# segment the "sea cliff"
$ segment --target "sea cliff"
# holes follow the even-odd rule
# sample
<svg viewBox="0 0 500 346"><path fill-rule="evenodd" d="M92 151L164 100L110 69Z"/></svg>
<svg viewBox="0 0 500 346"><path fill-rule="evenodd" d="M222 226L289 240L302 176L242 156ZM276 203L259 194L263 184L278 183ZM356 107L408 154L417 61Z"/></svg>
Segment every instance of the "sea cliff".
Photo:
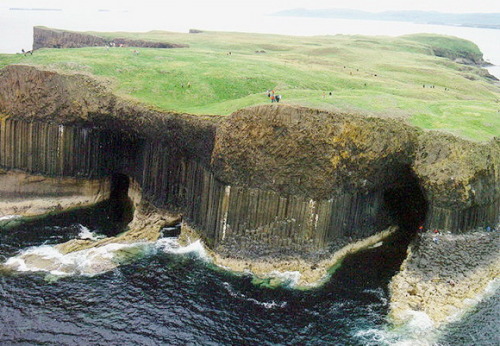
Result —
<svg viewBox="0 0 500 346"><path fill-rule="evenodd" d="M117 38L109 39L91 34L54 29L45 27L35 26L34 29L34 35L33 50L44 48L72 48L108 46L132 47L153 48L186 48L190 45L165 42L158 42L143 40L136 40L124 38Z"/></svg>
<svg viewBox="0 0 500 346"><path fill-rule="evenodd" d="M155 240L162 228L181 217L225 264L238 263L237 270L252 270L252 261L289 262L299 259L309 266L320 263L336 264L326 260L351 244L362 242L365 247L384 239L376 236L391 226L416 230L418 226L456 234L498 228L500 192L500 143L497 138L486 144L475 143L442 133L417 129L400 120L320 110L280 104L245 108L227 117L199 116L154 110L117 97L106 86L87 75L56 71L30 66L17 65L0 69L0 166L8 173L20 170L25 174L61 179L79 179L83 185L99 180L103 191L112 191L112 186L122 178L129 181L137 198L136 209L150 211L135 214L131 229L149 229L146 233L136 233L133 239ZM15 194L17 183L2 186L2 195ZM0 217L12 213L11 209L0 209Z"/></svg>

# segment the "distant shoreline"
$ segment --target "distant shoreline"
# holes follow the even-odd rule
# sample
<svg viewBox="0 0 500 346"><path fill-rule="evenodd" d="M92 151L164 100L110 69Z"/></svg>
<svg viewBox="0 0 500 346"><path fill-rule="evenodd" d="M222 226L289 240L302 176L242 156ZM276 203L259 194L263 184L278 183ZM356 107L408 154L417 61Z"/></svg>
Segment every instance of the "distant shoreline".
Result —
<svg viewBox="0 0 500 346"><path fill-rule="evenodd" d="M9 8L10 11L62 11L62 9L44 8Z"/></svg>
<svg viewBox="0 0 500 346"><path fill-rule="evenodd" d="M370 12L347 9L313 9L297 8L277 12L272 14L274 16L287 16L317 18L341 19L354 20L366 20L400 22L404 22L418 24L476 28L500 30L500 13L469 13L459 14L435 12L423 11L398 11Z"/></svg>

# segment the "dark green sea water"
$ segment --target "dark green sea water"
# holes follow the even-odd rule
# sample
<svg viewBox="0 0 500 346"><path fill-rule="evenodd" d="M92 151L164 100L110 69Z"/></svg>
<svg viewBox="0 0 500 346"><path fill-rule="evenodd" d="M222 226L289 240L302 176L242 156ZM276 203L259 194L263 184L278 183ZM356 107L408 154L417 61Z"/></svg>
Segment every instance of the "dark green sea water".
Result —
<svg viewBox="0 0 500 346"><path fill-rule="evenodd" d="M174 249L172 240L162 240L155 244L146 244L135 258L111 271L94 276L75 275L58 278L39 272L0 272L0 345L359 345L499 345L500 298L498 293L485 300L463 319L442 330L429 330L417 324L397 330L390 327L386 320L388 305L387 283L397 271L404 256L405 248L396 249L390 240L383 245L348 258L327 284L319 289L302 291L284 287L273 289L255 286L249 277L236 276L224 271L215 270L205 261L199 248L187 249ZM113 233L106 216L100 215L98 209L49 218L0 232L0 262L4 262L9 258L28 248L58 243L77 237L86 229L100 233Z"/></svg>

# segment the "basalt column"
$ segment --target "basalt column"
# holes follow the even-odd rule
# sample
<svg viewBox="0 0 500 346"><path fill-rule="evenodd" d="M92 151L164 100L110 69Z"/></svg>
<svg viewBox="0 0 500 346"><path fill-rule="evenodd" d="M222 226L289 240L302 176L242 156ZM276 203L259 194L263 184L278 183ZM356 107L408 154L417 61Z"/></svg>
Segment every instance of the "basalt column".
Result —
<svg viewBox="0 0 500 346"><path fill-rule="evenodd" d="M67 126L38 121L31 122L11 119L3 119L0 124L0 166L7 169L20 169L30 173L44 174L50 176L63 176L93 178L107 176L121 165L123 148L120 138L108 131L96 130L86 127Z"/></svg>
<svg viewBox="0 0 500 346"><path fill-rule="evenodd" d="M460 233L478 229L493 229L500 224L500 140L496 139L486 144L475 143L447 135L435 133L425 133L419 137L419 141L413 168L416 174L420 185L429 203L429 208L425 223L427 229L437 229Z"/></svg>

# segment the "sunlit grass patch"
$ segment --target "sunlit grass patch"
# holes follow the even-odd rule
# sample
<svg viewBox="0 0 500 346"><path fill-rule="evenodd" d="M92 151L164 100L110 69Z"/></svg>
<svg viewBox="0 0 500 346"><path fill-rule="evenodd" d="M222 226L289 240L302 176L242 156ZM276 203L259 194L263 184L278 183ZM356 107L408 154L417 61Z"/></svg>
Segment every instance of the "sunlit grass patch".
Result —
<svg viewBox="0 0 500 346"><path fill-rule="evenodd" d="M41 49L30 55L0 55L0 67L15 63L39 65L66 72L92 74L103 80L120 96L141 102L159 109L198 114L228 115L241 108L270 102L265 93L268 88L283 96L282 102L331 110L404 117L414 124L426 129L440 129L476 140L487 140L500 134L498 104L494 101L500 98L500 88L479 76L477 68L458 64L449 59L432 55L438 45L458 53L479 54L474 44L464 40L434 35L411 35L398 38L337 35L333 36L300 37L254 34L206 32L197 34L187 34L154 31L145 33L96 33L101 36L151 40L190 44L190 48L174 49L117 48Z"/></svg>

